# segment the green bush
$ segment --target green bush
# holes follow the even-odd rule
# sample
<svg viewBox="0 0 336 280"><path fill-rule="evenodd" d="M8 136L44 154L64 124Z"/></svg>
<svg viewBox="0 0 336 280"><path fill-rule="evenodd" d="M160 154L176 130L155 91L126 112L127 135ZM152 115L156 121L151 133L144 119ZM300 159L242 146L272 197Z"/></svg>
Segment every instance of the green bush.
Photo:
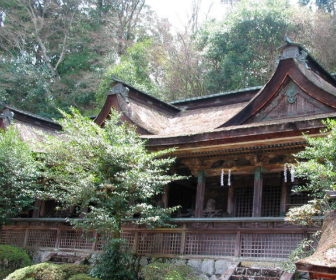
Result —
<svg viewBox="0 0 336 280"><path fill-rule="evenodd" d="M104 253L102 254L96 259L95 264L90 274L91 276L96 277L103 280L128 280L137 279L137 270L136 259L132 257L132 255L127 252L125 240L123 239L113 239L108 242L104 247Z"/></svg>
<svg viewBox="0 0 336 280"><path fill-rule="evenodd" d="M0 279L4 279L7 275L20 268L31 265L33 263L32 262L25 250L20 248L15 247L6 245L0 245Z"/></svg>
<svg viewBox="0 0 336 280"><path fill-rule="evenodd" d="M59 265L59 268L65 273L66 277L65 279L67 279L75 275L82 274L89 274L91 268L89 266L85 265L84 265L65 264L62 265Z"/></svg>
<svg viewBox="0 0 336 280"><path fill-rule="evenodd" d="M161 263L155 262L148 265L142 269L143 277L144 275L145 280L192 280L197 279L191 268L186 265L177 265L166 263Z"/></svg>
<svg viewBox="0 0 336 280"><path fill-rule="evenodd" d="M71 280L95 280L99 278L93 278L86 274L79 274L75 275L68 279Z"/></svg>
<svg viewBox="0 0 336 280"><path fill-rule="evenodd" d="M5 280L12 280L10 279L20 280L67 280L75 275L81 274L85 274L89 273L90 267L85 265L81 265L67 264L60 265L45 263L34 265L17 270L9 275Z"/></svg>

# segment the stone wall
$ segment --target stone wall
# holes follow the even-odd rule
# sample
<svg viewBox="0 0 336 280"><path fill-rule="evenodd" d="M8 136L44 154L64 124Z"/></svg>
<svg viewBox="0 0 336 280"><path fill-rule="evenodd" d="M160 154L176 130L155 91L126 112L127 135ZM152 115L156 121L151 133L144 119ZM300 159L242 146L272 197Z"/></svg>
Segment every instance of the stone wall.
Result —
<svg viewBox="0 0 336 280"><path fill-rule="evenodd" d="M228 266L236 262L240 262L242 266L250 267L267 268L273 269L279 267L280 263L275 260L273 262L271 261L264 262L258 261L252 261L240 260L235 258L227 259L218 259L220 260L212 259L182 259L154 258L142 257L140 261L141 266L145 266L153 262L161 262L172 263L178 265L186 265L192 268L195 273L199 275L199 280L221 280L224 272Z"/></svg>

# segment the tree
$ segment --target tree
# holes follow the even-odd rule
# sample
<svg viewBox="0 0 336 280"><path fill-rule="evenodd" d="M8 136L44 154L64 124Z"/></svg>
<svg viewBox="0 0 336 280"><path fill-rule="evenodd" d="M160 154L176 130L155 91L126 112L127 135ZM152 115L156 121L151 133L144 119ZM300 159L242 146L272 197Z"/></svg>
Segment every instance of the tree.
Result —
<svg viewBox="0 0 336 280"><path fill-rule="evenodd" d="M229 15L225 21L220 22L212 21L207 23L198 34L198 41L199 47L204 53L204 66L206 85L207 91L214 93L224 91L261 85L266 82L274 70L276 65L275 58L277 54L276 48L283 44L283 40L286 34L292 38L296 30L292 28L292 24L289 19L291 14L291 10L288 1L252 1L246 0L241 2L233 12Z"/></svg>
<svg viewBox="0 0 336 280"><path fill-rule="evenodd" d="M119 237L122 220L130 218L136 215L141 217L135 222L148 226L159 225L165 225L164 219L177 208L163 209L153 205L153 198L162 192L163 186L174 180L183 178L179 176L166 174L174 160L166 156L173 150L168 150L150 153L146 151L144 142L135 132L133 128L128 128L126 123L121 123L116 112L112 113L102 129L90 119L82 117L77 110L73 109L71 116L62 112L65 118L59 121L63 128L62 134L57 137L48 137L40 149L44 150L40 157L44 170L42 173L45 196L52 198L63 203L64 207L76 206L82 209L89 206L89 210L84 220L71 221L75 227L86 230L93 229L103 233L113 232L115 238Z"/></svg>
<svg viewBox="0 0 336 280"><path fill-rule="evenodd" d="M336 209L336 201L330 200L326 192L327 191L336 191L336 120L328 120L324 122L327 128L321 132L328 134L324 137L305 137L308 144L304 151L302 151L295 155L297 159L297 164L295 167L295 176L303 179L306 183L293 191L297 192L308 191L313 199L303 206L290 209L287 215L287 220L294 222L298 222L305 225L310 225L314 223L313 216L320 215L329 210Z"/></svg>
<svg viewBox="0 0 336 280"><path fill-rule="evenodd" d="M28 144L21 141L17 131L15 129L14 125L10 125L5 131L0 131L0 187L1 191L0 200L0 225L4 225L9 223L11 218L15 217L26 207L32 207L36 194L36 181L39 176L39 174L36 161Z"/></svg>
<svg viewBox="0 0 336 280"><path fill-rule="evenodd" d="M53 75L59 79L58 66L62 61L67 50L69 34L76 14L79 12L78 6L80 2L76 0L59 1L55 0L29 1L31 0L4 0L0 7L0 12L4 15L1 19L0 46L0 50L7 52L7 54L12 55L19 53L24 54L28 54L35 53L37 61L41 61L45 63Z"/></svg>
<svg viewBox="0 0 336 280"><path fill-rule="evenodd" d="M105 73L98 90L97 99L100 103L104 101L109 90L110 90L111 76L115 76L122 80L126 81L138 88L163 100L169 101L191 97L200 96L207 94L204 87L202 63L203 63L201 53L197 50L194 37L192 37L187 25L185 32L178 32L174 35L171 34L169 23L164 20L160 20L153 18L153 22L150 31L153 35L150 39L143 38L143 40L133 44L133 46L128 48L124 56L122 55L120 61L109 68Z"/></svg>
<svg viewBox="0 0 336 280"><path fill-rule="evenodd" d="M319 10L325 13L329 13L331 15L335 16L336 14L336 1L334 0L314 0L316 1L308 0L299 0L299 3L303 6L307 6L308 4L311 8L311 5L315 5Z"/></svg>

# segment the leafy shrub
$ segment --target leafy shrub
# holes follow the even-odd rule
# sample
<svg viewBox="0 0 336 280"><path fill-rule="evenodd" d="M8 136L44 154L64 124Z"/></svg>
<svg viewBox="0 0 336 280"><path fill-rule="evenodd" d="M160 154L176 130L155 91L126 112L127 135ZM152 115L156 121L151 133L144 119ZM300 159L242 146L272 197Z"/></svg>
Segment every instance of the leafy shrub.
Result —
<svg viewBox="0 0 336 280"><path fill-rule="evenodd" d="M128 280L137 279L136 259L129 254L125 248L126 247L124 239L111 239L104 247L104 253L96 258L95 264L90 274L91 276L96 277L103 280Z"/></svg>
<svg viewBox="0 0 336 280"><path fill-rule="evenodd" d="M86 274L79 274L75 275L68 279L71 280L95 280L99 278L93 278Z"/></svg>
<svg viewBox="0 0 336 280"><path fill-rule="evenodd" d="M186 265L177 265L166 263L161 263L155 262L148 265L142 269L143 277L144 275L145 280L172 280L170 279L179 280L191 280L196 279L196 277L193 273L192 269Z"/></svg>
<svg viewBox="0 0 336 280"><path fill-rule="evenodd" d="M90 266L80 265L69 264L59 265L46 263L43 263L31 266L30 266L17 270L9 275L5 280L12 280L10 279L20 280L66 280L70 278L75 275L88 273L90 269Z"/></svg>
<svg viewBox="0 0 336 280"><path fill-rule="evenodd" d="M16 270L16 269L31 265L33 263L32 262L25 250L20 248L15 247L6 245L0 245L0 279L3 279L9 274Z"/></svg>
<svg viewBox="0 0 336 280"><path fill-rule="evenodd" d="M84 265L64 264L63 265L59 265L59 267L65 274L66 279L67 279L75 275L81 274L85 274L88 275L90 271L91 268L89 266L85 265Z"/></svg>
<svg viewBox="0 0 336 280"><path fill-rule="evenodd" d="M302 240L302 241L295 250L292 251L288 258L288 261L281 263L281 268L286 271L292 273L294 273L296 270L295 262L299 260L310 256L315 252L315 248L313 246L314 241L306 238ZM319 233L321 232L318 232L313 235L313 238L318 238Z"/></svg>

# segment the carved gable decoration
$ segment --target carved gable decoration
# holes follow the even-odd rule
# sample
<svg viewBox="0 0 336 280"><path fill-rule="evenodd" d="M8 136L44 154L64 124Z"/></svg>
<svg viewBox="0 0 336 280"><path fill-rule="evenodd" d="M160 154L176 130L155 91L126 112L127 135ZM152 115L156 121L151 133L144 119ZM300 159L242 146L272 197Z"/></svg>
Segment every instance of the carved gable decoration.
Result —
<svg viewBox="0 0 336 280"><path fill-rule="evenodd" d="M288 78L269 101L255 114L244 123L251 123L283 119L294 118L302 116L307 116L326 113L335 111L334 109L317 100L301 89L294 81Z"/></svg>

